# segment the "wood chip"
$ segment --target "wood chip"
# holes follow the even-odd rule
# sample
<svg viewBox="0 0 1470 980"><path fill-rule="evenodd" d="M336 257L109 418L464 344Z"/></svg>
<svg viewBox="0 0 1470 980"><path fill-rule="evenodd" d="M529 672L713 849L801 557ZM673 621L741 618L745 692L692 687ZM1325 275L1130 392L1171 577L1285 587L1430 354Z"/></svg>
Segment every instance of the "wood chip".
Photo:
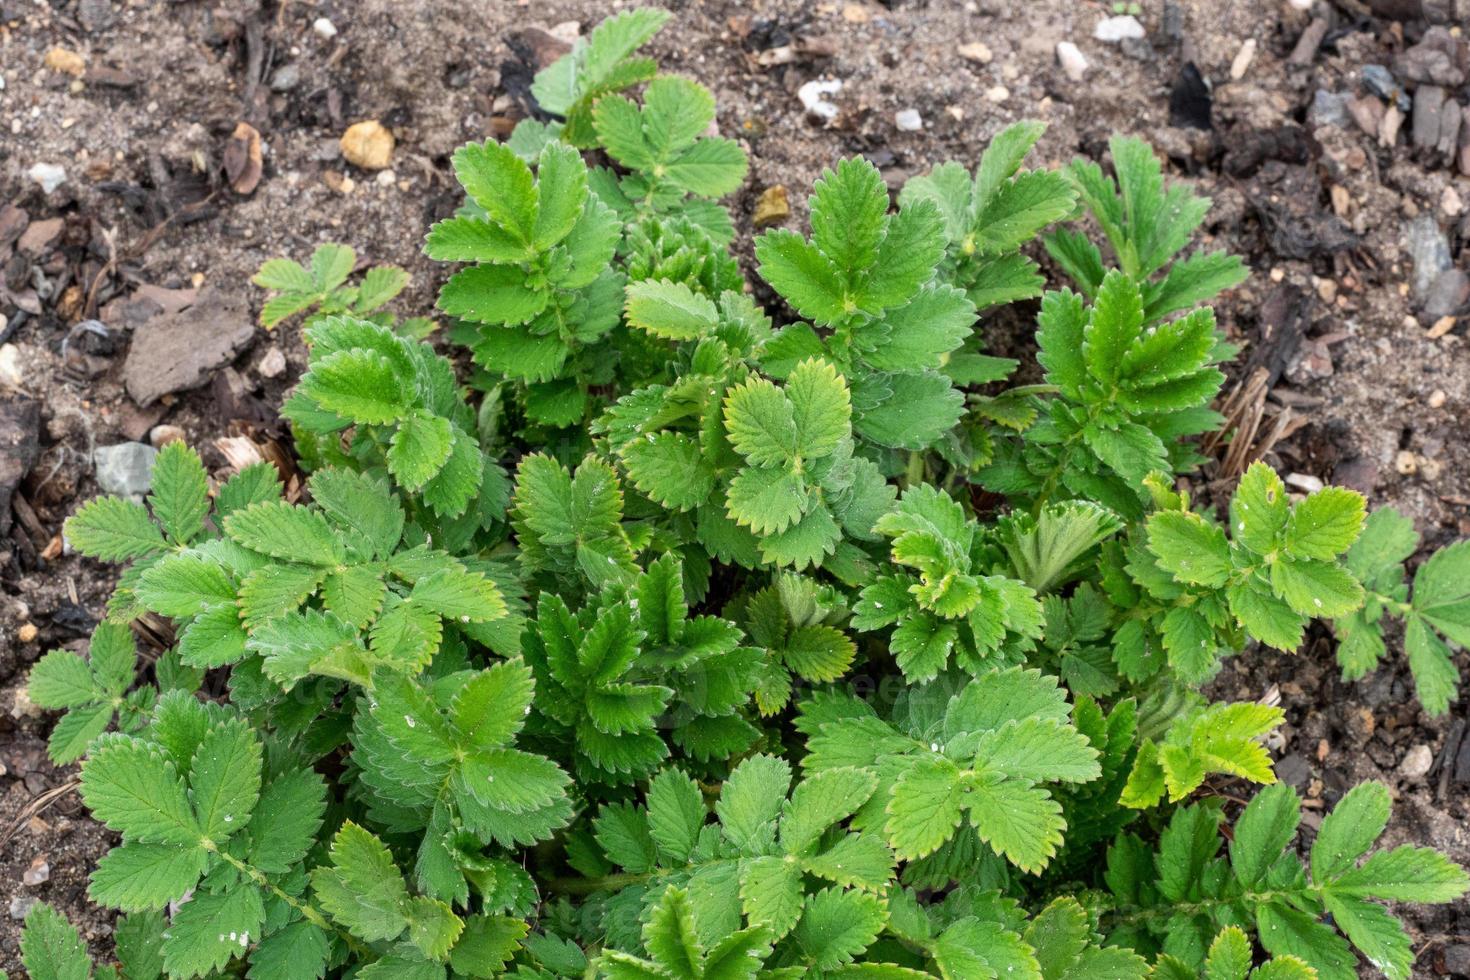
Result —
<svg viewBox="0 0 1470 980"><path fill-rule="evenodd" d="M223 153L223 164L227 178L233 190L240 195L249 195L256 189L262 177L263 167L260 133L252 126L244 121L238 123Z"/></svg>

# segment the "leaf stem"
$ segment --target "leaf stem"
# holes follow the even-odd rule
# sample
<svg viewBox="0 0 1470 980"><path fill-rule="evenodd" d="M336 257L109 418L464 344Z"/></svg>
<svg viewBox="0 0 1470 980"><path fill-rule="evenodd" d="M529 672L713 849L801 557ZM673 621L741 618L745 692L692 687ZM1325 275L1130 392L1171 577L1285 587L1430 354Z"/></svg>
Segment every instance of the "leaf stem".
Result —
<svg viewBox="0 0 1470 980"><path fill-rule="evenodd" d="M216 854L223 860L260 887L273 895L301 914L304 919L325 932L334 932L341 936L350 948L359 955L372 952L360 944L350 933L328 921L322 913L312 906L290 895L268 879L264 873L224 851L216 849Z"/></svg>
<svg viewBox="0 0 1470 980"><path fill-rule="evenodd" d="M660 875L651 873L615 873L598 878L558 877L545 882L546 889L550 892L561 895L584 895L603 890L615 890L642 883Z"/></svg>

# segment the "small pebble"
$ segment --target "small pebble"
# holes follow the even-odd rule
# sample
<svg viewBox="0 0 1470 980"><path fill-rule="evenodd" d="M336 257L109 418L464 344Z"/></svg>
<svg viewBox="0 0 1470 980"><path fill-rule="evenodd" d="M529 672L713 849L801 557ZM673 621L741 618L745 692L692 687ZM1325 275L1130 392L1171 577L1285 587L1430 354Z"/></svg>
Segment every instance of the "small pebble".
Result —
<svg viewBox="0 0 1470 980"><path fill-rule="evenodd" d="M136 499L140 499L151 487L152 470L158 452L152 446L137 442L126 442L110 446L98 447L94 452L94 458L97 481L103 492Z"/></svg>
<svg viewBox="0 0 1470 980"><path fill-rule="evenodd" d="M1119 43L1125 40L1140 40L1146 37L1146 31L1136 17L1129 15L1120 15L1107 18L1099 22L1094 31L1095 38L1106 43Z"/></svg>
<svg viewBox="0 0 1470 980"><path fill-rule="evenodd" d="M1456 217L1461 214L1464 208L1463 200L1453 185L1446 185L1441 195L1440 208L1448 217Z"/></svg>
<svg viewBox="0 0 1470 980"><path fill-rule="evenodd" d="M958 48L959 54L966 60L980 64L987 64L993 60L993 52L985 43L976 41L964 44Z"/></svg>
<svg viewBox="0 0 1470 980"><path fill-rule="evenodd" d="M1323 481L1318 477L1308 474L1294 472L1284 478L1285 483L1307 493L1313 493L1321 490L1325 487Z"/></svg>
<svg viewBox="0 0 1470 980"><path fill-rule="evenodd" d="M28 868L22 875L22 883L29 887L36 887L50 880L50 868L49 863L45 855L37 855L31 862Z"/></svg>
<svg viewBox="0 0 1470 980"><path fill-rule="evenodd" d="M257 371L262 377L272 379L278 377L284 373L287 367L287 363L284 355L280 348L273 346L265 352L257 366Z"/></svg>
<svg viewBox="0 0 1470 980"><path fill-rule="evenodd" d="M1409 450L1401 450L1396 454L1394 463L1395 469L1400 475L1409 476L1418 472L1418 459L1415 453Z"/></svg>
<svg viewBox="0 0 1470 980"><path fill-rule="evenodd" d="M1455 326L1458 321L1457 317L1453 315L1446 315L1439 318L1429 329L1426 333L1427 339L1437 339L1444 336Z"/></svg>
<svg viewBox="0 0 1470 980"><path fill-rule="evenodd" d="M1437 389L1428 396L1427 403L1430 408L1437 409L1443 407L1447 400L1447 395L1445 391L1441 389Z"/></svg>
<svg viewBox="0 0 1470 980"><path fill-rule="evenodd" d="M916 110L911 108L902 110L896 113L894 118L896 127L902 132L917 132L923 129L924 124L920 113Z"/></svg>
<svg viewBox="0 0 1470 980"><path fill-rule="evenodd" d="M66 179L66 171L61 165L43 162L37 162L27 172L27 176L38 183L41 187L44 193L50 193L62 184Z"/></svg>
<svg viewBox="0 0 1470 980"><path fill-rule="evenodd" d="M375 179L378 184L384 186L390 186L396 183L397 177L396 173L392 169L388 169L379 172Z"/></svg>
<svg viewBox="0 0 1470 980"><path fill-rule="evenodd" d="M1406 754L1399 767L1399 773L1406 779L1415 780L1423 777L1431 770L1433 763L1433 752L1428 745L1421 744L1413 747Z"/></svg>
<svg viewBox="0 0 1470 980"><path fill-rule="evenodd" d="M34 642L38 635L39 631L35 624L27 622L21 625L17 631L17 638L21 643L26 644Z"/></svg>
<svg viewBox="0 0 1470 980"><path fill-rule="evenodd" d="M313 23L312 27L314 32L322 38L329 40L337 35L338 31L332 21L325 17L319 17Z"/></svg>
<svg viewBox="0 0 1470 980"><path fill-rule="evenodd" d="M23 921L30 910L39 900L34 896L15 894L9 904L8 912L11 919L17 921Z"/></svg>
<svg viewBox="0 0 1470 980"><path fill-rule="evenodd" d="M66 48L57 46L49 49L44 57L44 65L53 71L78 77L84 76L86 69L86 63L83 56Z"/></svg>
<svg viewBox="0 0 1470 980"><path fill-rule="evenodd" d="M1069 41L1062 41L1057 44L1056 51L1058 61L1067 77L1074 81L1082 81L1090 65L1077 45Z"/></svg>
<svg viewBox="0 0 1470 980"><path fill-rule="evenodd" d="M149 433L150 444L156 449L160 449L173 442L184 442L186 437L184 430L179 426L167 424L160 424L152 428Z"/></svg>
<svg viewBox="0 0 1470 980"><path fill-rule="evenodd" d="M999 104L1007 100L1010 95L1010 91L1003 85L996 85L986 90L986 97L990 102Z"/></svg>
<svg viewBox="0 0 1470 980"><path fill-rule="evenodd" d="M1230 77L1234 80L1239 80L1244 77L1256 53L1257 43L1254 38L1248 38L1242 44L1232 62L1230 69Z"/></svg>
<svg viewBox="0 0 1470 980"><path fill-rule="evenodd" d="M376 120L367 120L351 125L343 134L339 142L344 157L351 163L364 169L383 170L390 165L395 144L392 132Z"/></svg>
<svg viewBox="0 0 1470 980"><path fill-rule="evenodd" d="M17 389L22 385L23 375L19 359L19 349L13 344L7 343L0 346L0 386ZM3 332L8 319L0 313L0 332Z"/></svg>

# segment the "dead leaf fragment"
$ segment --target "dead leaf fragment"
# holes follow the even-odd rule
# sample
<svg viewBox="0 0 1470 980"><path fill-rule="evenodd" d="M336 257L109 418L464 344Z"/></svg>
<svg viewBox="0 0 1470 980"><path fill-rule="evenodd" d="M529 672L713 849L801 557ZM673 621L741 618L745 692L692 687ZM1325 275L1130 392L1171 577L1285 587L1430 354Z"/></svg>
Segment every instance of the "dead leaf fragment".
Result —
<svg viewBox="0 0 1470 980"><path fill-rule="evenodd" d="M790 216L790 211L787 190L783 185L775 185L764 190L756 202L753 217L754 226L759 229L780 223Z"/></svg>
<svg viewBox="0 0 1470 980"><path fill-rule="evenodd" d="M54 71L80 78L86 72L86 63L83 56L64 47L57 46L50 49L44 57L44 63L46 67Z"/></svg>
<svg viewBox="0 0 1470 980"><path fill-rule="evenodd" d="M351 125L340 138L340 145L343 155L350 163L365 169L382 170L390 165L395 143L392 132L376 120L368 120Z"/></svg>
<svg viewBox="0 0 1470 980"><path fill-rule="evenodd" d="M249 195L255 190L261 180L263 169L260 133L252 126L244 121L238 123L223 153L223 163L227 179L235 192L241 195Z"/></svg>

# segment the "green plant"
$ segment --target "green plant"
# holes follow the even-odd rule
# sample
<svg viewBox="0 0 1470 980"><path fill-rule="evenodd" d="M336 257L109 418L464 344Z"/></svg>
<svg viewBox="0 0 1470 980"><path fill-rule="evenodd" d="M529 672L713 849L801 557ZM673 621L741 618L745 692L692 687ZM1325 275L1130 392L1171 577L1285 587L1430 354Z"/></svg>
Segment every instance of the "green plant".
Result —
<svg viewBox="0 0 1470 980"><path fill-rule="evenodd" d="M386 319L367 319L313 278L307 371L286 406L307 480L290 501L270 466L249 467L217 486L181 444L161 453L148 505L107 497L81 507L65 530L79 552L127 566L88 656L52 652L32 672L34 700L71 710L52 737L58 760L81 756L83 800L122 840L92 875L91 898L124 912L117 946L128 980L224 975L271 978L946 978L1179 977L1349 980L1359 952L1396 980L1413 962L1405 932L1378 901L1453 901L1470 879L1427 848L1368 852L1388 821L1388 792L1374 783L1350 791L1324 821L1304 863L1293 846L1301 801L1276 781L1265 739L1286 717L1281 707L1208 701L1200 687L1251 641L1294 650L1313 618L1333 621L1351 670L1370 670L1384 650L1383 614L1403 619L1426 708L1442 711L1455 689L1442 640L1465 642L1464 544L1450 546L1420 568L1411 600L1400 567L1417 542L1393 515L1367 518L1359 496L1333 487L1294 501L1264 463L1247 471L1220 519L1185 494L1229 350L1202 300L1241 278L1234 258L1182 257L1206 204L1163 176L1143 143L1114 141L1115 182L1089 163L1060 174L1019 169L1040 128L1026 123L1001 133L973 176L949 164L907 186L894 212L875 167L846 159L824 174L812 198L812 236L778 230L756 241L761 275L799 318L778 325L745 291L707 198L738 179L733 144L699 138L712 110L702 91L633 55L665 19L644 9L616 17L536 81L543 108L566 119L462 150L454 163L471 203L430 232L429 253L461 263L439 300L480 369L463 389L449 361ZM1077 231L1054 231L1049 249L1079 290L1044 293L1037 322L1043 383L1001 387L1017 362L983 352L978 310L1040 293L1042 270L1019 249L1081 200L1103 229L1119 268ZM92 967L62 919L33 911L22 956L33 975L86 977ZM144 611L173 620L178 643L149 670L125 630ZM601 149L620 171L592 176L577 149Z"/></svg>
<svg viewBox="0 0 1470 980"><path fill-rule="evenodd" d="M304 321L308 328L321 317L348 313L392 328L406 336L419 338L434 330L433 321L424 317L411 318L400 323L381 308L401 293L410 280L407 272L395 266L378 266L368 269L357 287L344 285L358 263L353 248L338 244L323 244L314 251L308 267L286 258L268 260L250 281L276 293L263 305L259 320L263 327L271 329L298 313L314 310Z"/></svg>
<svg viewBox="0 0 1470 980"><path fill-rule="evenodd" d="M1339 638L1337 656L1345 679L1357 679L1377 667L1387 650L1383 634L1385 616L1404 621L1404 647L1419 699L1432 714L1443 714L1458 696L1459 680L1448 643L1462 648L1470 645L1470 542L1457 542L1437 552L1417 570L1411 596L1403 564L1419 547L1419 537L1410 520L1388 507L1369 514L1361 536L1352 544L1343 559L1348 571L1361 585L1367 601L1332 623Z"/></svg>

